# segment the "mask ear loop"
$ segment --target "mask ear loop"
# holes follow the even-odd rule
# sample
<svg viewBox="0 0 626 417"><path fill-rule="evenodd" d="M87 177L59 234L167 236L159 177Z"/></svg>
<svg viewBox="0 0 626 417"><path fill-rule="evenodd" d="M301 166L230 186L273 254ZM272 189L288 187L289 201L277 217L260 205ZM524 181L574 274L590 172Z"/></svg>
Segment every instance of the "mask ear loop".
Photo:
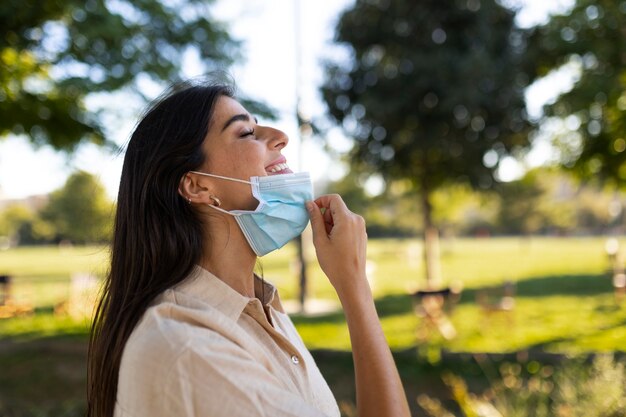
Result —
<svg viewBox="0 0 626 417"><path fill-rule="evenodd" d="M206 176L227 180L243 183L251 185L254 183L244 180L222 176L214 174L205 173L197 171L189 171L189 173L193 173ZM221 212L235 217L240 215L237 213L232 213L220 207L221 203L219 199L214 196L210 196L211 199L216 202L216 205L209 204L209 208L210 207Z"/></svg>
<svg viewBox="0 0 626 417"><path fill-rule="evenodd" d="M211 195L208 197L216 203L213 205L209 204L209 207L211 207L217 210L230 215L235 216L234 214L229 212L230 211L225 210L220 207L221 205L221 201L216 197L212 195Z"/></svg>
<svg viewBox="0 0 626 417"><path fill-rule="evenodd" d="M240 215L237 213L232 213L218 206L209 204L208 206L223 213L230 215L234 217L236 217Z"/></svg>
<svg viewBox="0 0 626 417"><path fill-rule="evenodd" d="M251 185L253 183L252 182L240 179L222 176L214 174L205 173L197 171L189 171L189 173L193 173L206 176L218 178L247 184Z"/></svg>

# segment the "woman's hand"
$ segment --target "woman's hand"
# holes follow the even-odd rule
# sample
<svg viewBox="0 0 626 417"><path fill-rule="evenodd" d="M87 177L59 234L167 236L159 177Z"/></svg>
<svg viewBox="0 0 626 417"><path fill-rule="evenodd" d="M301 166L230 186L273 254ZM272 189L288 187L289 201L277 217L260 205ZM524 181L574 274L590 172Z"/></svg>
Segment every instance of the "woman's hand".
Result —
<svg viewBox="0 0 626 417"><path fill-rule="evenodd" d="M334 194L321 196L313 202L308 202L307 207L310 216L313 235L313 241L320 266L331 282L340 297L344 290L366 281L365 269L367 238L364 219L349 210L339 195Z"/></svg>
<svg viewBox="0 0 626 417"><path fill-rule="evenodd" d="M367 235L363 218L349 211L339 195L325 195L307 204L313 231L313 240L320 266L336 290L343 307L350 335L355 368L357 414L362 417L378 417L382 416L409 417L410 413L406 397L393 358L382 330L365 273Z"/></svg>

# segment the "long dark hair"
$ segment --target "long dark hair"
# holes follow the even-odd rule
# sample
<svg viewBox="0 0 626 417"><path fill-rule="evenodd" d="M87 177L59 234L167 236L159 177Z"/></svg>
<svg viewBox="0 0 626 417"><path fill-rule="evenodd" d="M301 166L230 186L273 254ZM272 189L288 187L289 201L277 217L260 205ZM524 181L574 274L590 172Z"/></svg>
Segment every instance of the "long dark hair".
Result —
<svg viewBox="0 0 626 417"><path fill-rule="evenodd" d="M203 239L200 220L192 209L178 193L179 182L185 173L200 168L205 159L202 149L217 99L222 96L234 97L234 90L229 84L185 83L174 87L151 106L137 125L127 147L121 177L111 251L111 263L92 326L89 348L88 369L88 417L112 417L116 398L120 362L125 344L138 321L156 296L184 279L201 256Z"/></svg>

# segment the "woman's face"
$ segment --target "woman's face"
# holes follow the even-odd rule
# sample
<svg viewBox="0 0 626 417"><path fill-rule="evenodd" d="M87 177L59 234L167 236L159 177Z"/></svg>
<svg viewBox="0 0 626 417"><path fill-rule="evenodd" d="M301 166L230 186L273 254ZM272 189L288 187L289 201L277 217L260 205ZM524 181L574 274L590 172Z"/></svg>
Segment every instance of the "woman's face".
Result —
<svg viewBox="0 0 626 417"><path fill-rule="evenodd" d="M281 155L281 151L287 144L289 140L283 131L257 124L256 120L238 101L226 96L221 96L217 101L208 133L203 145L206 158L203 171L209 173L249 181L250 177L282 174L292 172L287 166L285 158ZM240 209L253 210L258 205L258 201L252 197L250 185L216 178L210 178L215 194L222 202L222 207L228 210Z"/></svg>

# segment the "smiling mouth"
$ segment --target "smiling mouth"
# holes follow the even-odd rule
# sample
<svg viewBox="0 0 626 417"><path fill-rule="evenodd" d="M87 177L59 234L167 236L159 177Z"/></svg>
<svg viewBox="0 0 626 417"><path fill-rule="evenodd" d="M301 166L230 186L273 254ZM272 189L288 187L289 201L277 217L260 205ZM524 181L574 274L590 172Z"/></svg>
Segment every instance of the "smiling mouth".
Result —
<svg viewBox="0 0 626 417"><path fill-rule="evenodd" d="M293 172L288 166L286 162L282 162L271 166L265 169L269 176L270 175L276 175L280 174L291 173Z"/></svg>

